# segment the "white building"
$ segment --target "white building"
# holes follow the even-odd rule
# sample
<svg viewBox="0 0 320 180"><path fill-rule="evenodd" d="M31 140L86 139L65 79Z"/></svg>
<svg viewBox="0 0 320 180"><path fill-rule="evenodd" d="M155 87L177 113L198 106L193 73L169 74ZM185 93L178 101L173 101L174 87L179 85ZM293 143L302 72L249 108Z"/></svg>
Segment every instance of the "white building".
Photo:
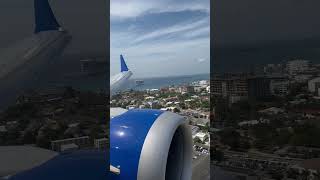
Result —
<svg viewBox="0 0 320 180"><path fill-rule="evenodd" d="M209 81L207 80L203 80L199 81L199 83L200 86L205 86L209 85Z"/></svg>
<svg viewBox="0 0 320 180"><path fill-rule="evenodd" d="M265 74L281 74L283 70L283 68L282 64L266 64L268 65L264 66L263 70Z"/></svg>
<svg viewBox="0 0 320 180"><path fill-rule="evenodd" d="M167 107L172 105L174 103L170 101L166 103L165 106Z"/></svg>
<svg viewBox="0 0 320 180"><path fill-rule="evenodd" d="M249 98L246 96L238 96L232 95L230 96L229 97L229 103L232 104L233 104L242 100L245 100Z"/></svg>
<svg viewBox="0 0 320 180"><path fill-rule="evenodd" d="M210 93L210 86L207 86L206 89L207 92Z"/></svg>
<svg viewBox="0 0 320 180"><path fill-rule="evenodd" d="M174 107L169 107L159 109L163 111L167 111L176 112L180 110L178 108L173 106Z"/></svg>
<svg viewBox="0 0 320 180"><path fill-rule="evenodd" d="M318 93L318 91L320 87L320 77L318 77L313 79L312 79L308 81L308 90L313 93Z"/></svg>
<svg viewBox="0 0 320 180"><path fill-rule="evenodd" d="M206 89L206 86L194 86L194 92L201 92L201 91Z"/></svg>
<svg viewBox="0 0 320 180"><path fill-rule="evenodd" d="M272 80L270 83L270 90L272 95L279 96L284 96L288 94L289 90L289 81L287 80Z"/></svg>
<svg viewBox="0 0 320 180"><path fill-rule="evenodd" d="M69 148L69 146L64 147L66 146L63 145L73 144L77 145L79 149L89 147L90 145L90 141L89 136L84 136L82 137L73 138L63 139L59 140L51 141L51 149L54 151L61 151L63 150L62 147L67 148Z"/></svg>
<svg viewBox="0 0 320 180"><path fill-rule="evenodd" d="M297 75L293 77L295 82L302 83L303 83L311 79L312 77L312 75L308 74L300 74L302 75Z"/></svg>
<svg viewBox="0 0 320 180"><path fill-rule="evenodd" d="M146 99L144 100L154 100L156 98L153 96L148 96L144 98Z"/></svg>
<svg viewBox="0 0 320 180"><path fill-rule="evenodd" d="M105 150L107 148L108 140L107 138L101 138L99 139L95 139L94 142L94 147L101 150Z"/></svg>
<svg viewBox="0 0 320 180"><path fill-rule="evenodd" d="M294 61L289 61L286 66L287 70L290 75L295 75L301 73L302 73L308 70L310 65L310 62L306 60L292 60Z"/></svg>
<svg viewBox="0 0 320 180"><path fill-rule="evenodd" d="M146 89L147 93L153 94L156 93L157 93L161 90L157 89L147 89L147 91Z"/></svg>
<svg viewBox="0 0 320 180"><path fill-rule="evenodd" d="M203 142L205 142L209 137L209 135L207 133L199 132L194 136L198 138Z"/></svg>

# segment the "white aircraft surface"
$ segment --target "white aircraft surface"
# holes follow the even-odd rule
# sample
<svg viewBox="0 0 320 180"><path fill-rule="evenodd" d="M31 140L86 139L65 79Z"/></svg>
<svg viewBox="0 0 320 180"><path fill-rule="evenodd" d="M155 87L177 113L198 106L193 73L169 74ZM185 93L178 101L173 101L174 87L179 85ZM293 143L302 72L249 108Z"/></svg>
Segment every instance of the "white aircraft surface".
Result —
<svg viewBox="0 0 320 180"><path fill-rule="evenodd" d="M128 68L122 55L120 55L121 71L121 72L111 77L110 78L110 94L113 95L117 93L121 90L122 90L124 86L125 86L129 79L132 75L133 74Z"/></svg>

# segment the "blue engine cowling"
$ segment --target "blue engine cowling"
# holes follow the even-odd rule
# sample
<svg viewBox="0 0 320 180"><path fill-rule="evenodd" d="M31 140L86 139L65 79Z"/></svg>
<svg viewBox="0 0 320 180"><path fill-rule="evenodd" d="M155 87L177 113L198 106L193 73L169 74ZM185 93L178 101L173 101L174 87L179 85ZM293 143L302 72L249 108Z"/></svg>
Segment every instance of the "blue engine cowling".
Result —
<svg viewBox="0 0 320 180"><path fill-rule="evenodd" d="M192 139L190 130L185 118L176 114L170 112L157 110L140 110L142 109L131 110L111 109L110 134L110 165L118 169L120 173L116 174L111 173L111 179L116 180L190 180L192 172Z"/></svg>

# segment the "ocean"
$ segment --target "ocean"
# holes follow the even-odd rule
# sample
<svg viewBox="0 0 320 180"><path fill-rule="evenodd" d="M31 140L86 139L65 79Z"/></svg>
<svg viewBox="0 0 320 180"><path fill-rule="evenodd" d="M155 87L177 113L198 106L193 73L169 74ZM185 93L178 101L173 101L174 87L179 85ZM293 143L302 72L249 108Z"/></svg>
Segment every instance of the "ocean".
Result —
<svg viewBox="0 0 320 180"><path fill-rule="evenodd" d="M70 86L78 90L99 92L107 90L107 83L110 83L108 79L106 78L106 74L102 74L94 76L77 76L70 78L60 75L55 74L50 77L44 76L40 79L38 81L36 89L43 89L55 87L61 87ZM130 79L127 87L124 87L124 90L129 89L139 90L152 89L171 86L173 85L178 86L176 85L188 84L195 81L204 80L210 80L210 74L200 74L198 75L188 75L182 76L166 77L144 78L134 79ZM141 86L136 86L135 80L141 80L145 83ZM20 95L18 94L13 95L17 97ZM2 97L0 94L0 99ZM0 106L1 108L1 101Z"/></svg>
<svg viewBox="0 0 320 180"><path fill-rule="evenodd" d="M158 89L162 87L166 87L174 85L176 86L179 85L188 84L195 81L205 80L209 80L211 75L207 74L200 74L198 75L186 75L182 76L162 77L148 78L130 79L126 87L124 87L124 90L128 89L139 90L154 89ZM94 76L71 78L62 78L58 81L52 81L46 84L45 86L71 86L76 89L92 91L106 90L107 84L105 83L109 83L109 79L108 81L105 76L101 75L99 76ZM137 86L135 82L136 80L140 80L144 81L144 85Z"/></svg>
<svg viewBox="0 0 320 180"><path fill-rule="evenodd" d="M196 75L190 75L180 76L164 77L146 78L142 78L136 79L138 78L132 79L130 80L128 86L125 88L129 89L138 90L155 89L159 89L163 87L182 85L190 84L191 82L203 80L209 80L210 78L210 74L200 74ZM140 86L137 86L135 82L136 80L140 80L144 81L144 84Z"/></svg>

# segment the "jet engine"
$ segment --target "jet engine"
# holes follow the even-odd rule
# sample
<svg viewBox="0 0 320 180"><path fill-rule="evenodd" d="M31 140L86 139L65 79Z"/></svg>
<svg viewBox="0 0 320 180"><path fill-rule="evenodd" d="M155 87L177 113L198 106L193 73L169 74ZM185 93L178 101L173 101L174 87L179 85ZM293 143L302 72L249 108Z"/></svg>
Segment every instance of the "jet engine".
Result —
<svg viewBox="0 0 320 180"><path fill-rule="evenodd" d="M192 173L192 138L190 129L185 119L181 116L171 112L158 110L144 110L138 109L130 110L126 110L118 108L111 109L110 134L110 165L111 179L118 180L190 180Z"/></svg>

